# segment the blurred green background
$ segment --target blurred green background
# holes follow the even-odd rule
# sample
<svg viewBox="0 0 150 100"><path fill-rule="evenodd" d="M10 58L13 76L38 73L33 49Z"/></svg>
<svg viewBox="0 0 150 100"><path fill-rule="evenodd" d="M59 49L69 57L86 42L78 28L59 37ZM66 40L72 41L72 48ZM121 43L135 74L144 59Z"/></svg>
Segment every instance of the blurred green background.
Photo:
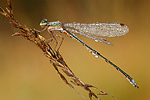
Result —
<svg viewBox="0 0 150 100"><path fill-rule="evenodd" d="M135 88L117 71L112 66L108 64L103 60L101 58L97 59L86 50L81 44L62 34L65 39L61 48L60 51L66 62L72 70L83 82L94 85L111 94L120 100L150 100L150 85L149 87L150 81L149 77L150 75L150 57L150 11L150 0L12 0L13 9L17 20L24 25L26 25L31 28L41 29L39 25L40 21L44 18L46 18L50 21L56 21L58 20L65 23L70 22L90 23L97 22L120 22L126 24L130 28L130 32L126 35L121 37L111 38L105 38L114 44L110 46L103 43L97 43L93 40L77 34L76 35L85 42L108 58L132 76L140 87L139 89ZM7 22L9 21L5 17L0 15L0 84L0 100L83 100L83 98L79 95L72 89L65 84L60 78L51 64L50 64L48 59L43 55L41 50L37 46L21 37L13 37L10 35L18 31ZM0 6L4 8L7 6L6 0L0 0ZM87 93L84 89L76 88L86 97L88 97ZM99 96L103 100L114 100L109 96Z"/></svg>

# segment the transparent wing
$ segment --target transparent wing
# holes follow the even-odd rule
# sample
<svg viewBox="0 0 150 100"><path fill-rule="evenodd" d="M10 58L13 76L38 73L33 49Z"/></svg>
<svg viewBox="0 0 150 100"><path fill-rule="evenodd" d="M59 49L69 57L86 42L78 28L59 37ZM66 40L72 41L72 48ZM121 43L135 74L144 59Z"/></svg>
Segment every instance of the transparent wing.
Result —
<svg viewBox="0 0 150 100"><path fill-rule="evenodd" d="M80 32L81 35L83 35L91 37L96 37L100 36L107 37L112 37L121 36L127 34L129 32L129 28L125 25L121 23L95 23L87 24L81 23L77 23L73 22L75 23L67 23L63 25L66 27L68 27L76 29Z"/></svg>
<svg viewBox="0 0 150 100"><path fill-rule="evenodd" d="M67 30L73 33L78 33L87 37L93 39L97 42L99 42L97 41L105 43L111 45L113 44L106 40L106 39L94 36L82 33L75 29L66 28Z"/></svg>

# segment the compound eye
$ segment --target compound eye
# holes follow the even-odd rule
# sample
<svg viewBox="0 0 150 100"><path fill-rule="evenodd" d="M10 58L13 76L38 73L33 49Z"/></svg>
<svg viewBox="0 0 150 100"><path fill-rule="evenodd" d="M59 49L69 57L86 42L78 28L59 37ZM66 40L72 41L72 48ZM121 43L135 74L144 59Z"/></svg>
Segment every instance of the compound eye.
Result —
<svg viewBox="0 0 150 100"><path fill-rule="evenodd" d="M42 22L47 22L47 19L43 19Z"/></svg>
<svg viewBox="0 0 150 100"><path fill-rule="evenodd" d="M47 24L47 19L43 19L40 24L40 26L46 26Z"/></svg>

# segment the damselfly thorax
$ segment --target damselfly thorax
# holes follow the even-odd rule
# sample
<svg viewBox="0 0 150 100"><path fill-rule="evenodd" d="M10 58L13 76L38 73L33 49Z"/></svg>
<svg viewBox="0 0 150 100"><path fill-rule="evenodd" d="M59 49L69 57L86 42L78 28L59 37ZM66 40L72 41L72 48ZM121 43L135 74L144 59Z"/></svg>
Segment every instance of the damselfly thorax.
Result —
<svg viewBox="0 0 150 100"><path fill-rule="evenodd" d="M62 22L56 21L54 22L49 22L47 25L47 29L51 31L61 31L65 29L65 28Z"/></svg>

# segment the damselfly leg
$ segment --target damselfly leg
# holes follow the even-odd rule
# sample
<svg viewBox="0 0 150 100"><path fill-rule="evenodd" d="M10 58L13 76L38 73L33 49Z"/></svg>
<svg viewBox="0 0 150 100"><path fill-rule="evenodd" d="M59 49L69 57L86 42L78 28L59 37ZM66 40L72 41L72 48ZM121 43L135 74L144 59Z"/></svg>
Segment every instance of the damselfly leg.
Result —
<svg viewBox="0 0 150 100"><path fill-rule="evenodd" d="M63 42L64 38L60 35L57 34L55 35L61 38L61 41L57 49L57 53L58 52Z"/></svg>

